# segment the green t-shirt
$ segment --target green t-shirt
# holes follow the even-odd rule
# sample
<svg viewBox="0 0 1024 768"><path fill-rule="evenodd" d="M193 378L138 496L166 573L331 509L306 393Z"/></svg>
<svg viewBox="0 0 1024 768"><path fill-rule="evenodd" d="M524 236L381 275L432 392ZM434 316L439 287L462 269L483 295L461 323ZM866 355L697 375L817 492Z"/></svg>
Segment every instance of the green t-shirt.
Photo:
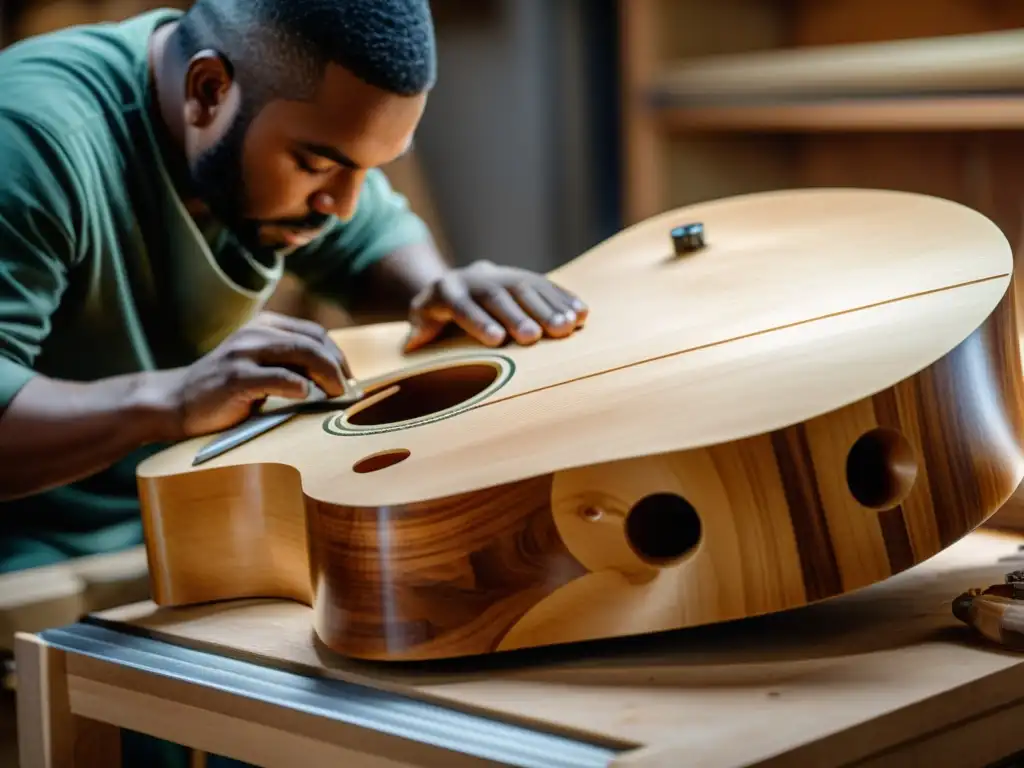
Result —
<svg viewBox="0 0 1024 768"><path fill-rule="evenodd" d="M259 263L224 230L201 234L176 195L163 162L151 119L147 46L154 28L181 15L164 9L120 23L73 28L19 43L0 53L0 409L36 374L83 382L133 372L187 365L210 350L262 308L286 268L315 292L345 302L357 272L398 247L428 237L425 227L378 170L369 172L354 218L338 221L316 242L272 263ZM0 572L133 545L141 541L135 473L140 458L164 446L154 446L83 482L0 506Z"/></svg>

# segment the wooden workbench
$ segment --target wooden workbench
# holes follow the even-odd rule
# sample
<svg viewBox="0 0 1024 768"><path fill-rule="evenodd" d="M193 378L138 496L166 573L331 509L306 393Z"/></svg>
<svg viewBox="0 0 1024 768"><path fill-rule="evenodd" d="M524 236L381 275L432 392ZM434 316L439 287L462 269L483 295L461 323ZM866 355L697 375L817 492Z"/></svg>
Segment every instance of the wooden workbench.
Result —
<svg viewBox="0 0 1024 768"><path fill-rule="evenodd" d="M23 768L71 765L76 722L79 756L91 756L101 765L116 765L116 726L146 732L196 748L266 766L366 766L609 766L863 766L985 767L1024 749L1024 656L986 645L951 615L951 600L965 589L1002 581L1005 573L1024 563L1023 536L979 531L935 558L886 583L807 609L694 631L437 664L389 666L347 662L321 649L312 637L310 609L285 602L248 602L165 612L143 602L61 629L18 637L18 665Z"/></svg>

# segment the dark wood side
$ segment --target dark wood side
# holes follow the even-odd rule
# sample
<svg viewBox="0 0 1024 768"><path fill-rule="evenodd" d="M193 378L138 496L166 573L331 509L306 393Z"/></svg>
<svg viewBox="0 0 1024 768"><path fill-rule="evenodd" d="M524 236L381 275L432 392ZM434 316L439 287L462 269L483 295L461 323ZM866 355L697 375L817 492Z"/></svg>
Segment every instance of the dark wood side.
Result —
<svg viewBox="0 0 1024 768"><path fill-rule="evenodd" d="M1017 330L1015 292L1010 289L987 320L961 344L929 368L869 398L877 425L912 439L920 474L904 502L878 511L891 574L898 573L943 550L991 518L1016 491L1021 482L1020 470L1024 449L1024 390ZM806 423L773 433L773 446L790 507L809 601L835 596L844 592L835 555L835 545L817 483L829 468L815 468L808 446ZM928 506L927 520L908 516L904 506L916 502Z"/></svg>
<svg viewBox="0 0 1024 768"><path fill-rule="evenodd" d="M935 507L935 517L940 527L941 546L945 548L992 516L1015 491L1021 479L1014 472L1024 453L1024 383L1022 379L1015 291L1009 289L1000 304L987 321L963 343L928 371L928 375L917 377L903 386L914 388L917 420L922 426L931 497Z"/></svg>
<svg viewBox="0 0 1024 768"><path fill-rule="evenodd" d="M825 504L822 498L805 426L801 424L771 434L772 448L785 492L798 550L807 599L813 601L841 593L843 588L826 514Z"/></svg>
<svg viewBox="0 0 1024 768"><path fill-rule="evenodd" d="M565 547L556 530L550 507L552 475L438 500L383 509L346 508L307 499L311 567L317 588L316 627L321 638L336 651L365 659L460 655L490 651L527 610L558 588L584 574L584 569Z"/></svg>

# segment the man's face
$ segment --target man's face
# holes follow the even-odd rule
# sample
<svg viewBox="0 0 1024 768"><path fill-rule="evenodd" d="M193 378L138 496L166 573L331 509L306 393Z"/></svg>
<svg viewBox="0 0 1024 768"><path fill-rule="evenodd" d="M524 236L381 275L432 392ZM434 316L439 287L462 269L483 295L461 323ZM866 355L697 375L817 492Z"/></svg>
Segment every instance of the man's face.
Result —
<svg viewBox="0 0 1024 768"><path fill-rule="evenodd" d="M276 100L265 105L254 115L248 114L244 94L235 83L226 84L216 108L205 120L192 118L202 111L186 108L187 149L195 190L213 214L234 232L243 245L255 251L288 249L311 242L334 215L345 221L354 214L366 171L387 164L407 151L426 104L426 96L401 97L370 86L340 67L329 65L314 99L308 102ZM212 91L197 88L194 94L186 93L186 103Z"/></svg>

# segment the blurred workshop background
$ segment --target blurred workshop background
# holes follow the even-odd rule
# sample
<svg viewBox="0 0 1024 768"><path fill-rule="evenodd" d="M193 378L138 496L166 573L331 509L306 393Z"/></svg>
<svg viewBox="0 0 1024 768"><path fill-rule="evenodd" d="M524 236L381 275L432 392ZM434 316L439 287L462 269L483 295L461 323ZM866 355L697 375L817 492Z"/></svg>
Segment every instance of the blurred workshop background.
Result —
<svg viewBox="0 0 1024 768"><path fill-rule="evenodd" d="M634 221L676 206L735 193L807 185L854 185L926 192L961 202L989 215L1017 246L1021 228L1020 190L1024 173L1024 1L1016 0L434 0L439 42L440 78L411 156L385 171L431 226L445 254L456 264L483 258L539 270L553 269ZM33 582L33 590L0 592L0 656L9 649L14 630L76 620L68 611L95 610L136 599L145 562L114 558L97 601L72 594L79 583L63 573ZM0 0L0 46L68 25L119 20L163 5L187 6L186 0ZM273 307L336 327L348 322L342 311L311 302L294 283L285 282L273 300ZM0 707L0 766L13 765L13 722Z"/></svg>
<svg viewBox="0 0 1024 768"><path fill-rule="evenodd" d="M1024 162L1019 133L1024 124L1024 99L1011 91L1024 83L1023 67L1008 65L1022 58L1024 3L1016 0L471 0L433 0L439 39L440 81L427 110L412 157L385 170L432 227L447 256L460 264L480 257L545 271L557 267L631 222L677 205L746 191L807 185L861 185L921 191L964 202L992 217L1017 243L1020 215L1017 188ZM71 24L118 20L160 6L188 7L185 0L0 0L0 45ZM274 299L274 308L316 317L330 327L348 322L341 311L311 303L294 283L286 282Z"/></svg>

